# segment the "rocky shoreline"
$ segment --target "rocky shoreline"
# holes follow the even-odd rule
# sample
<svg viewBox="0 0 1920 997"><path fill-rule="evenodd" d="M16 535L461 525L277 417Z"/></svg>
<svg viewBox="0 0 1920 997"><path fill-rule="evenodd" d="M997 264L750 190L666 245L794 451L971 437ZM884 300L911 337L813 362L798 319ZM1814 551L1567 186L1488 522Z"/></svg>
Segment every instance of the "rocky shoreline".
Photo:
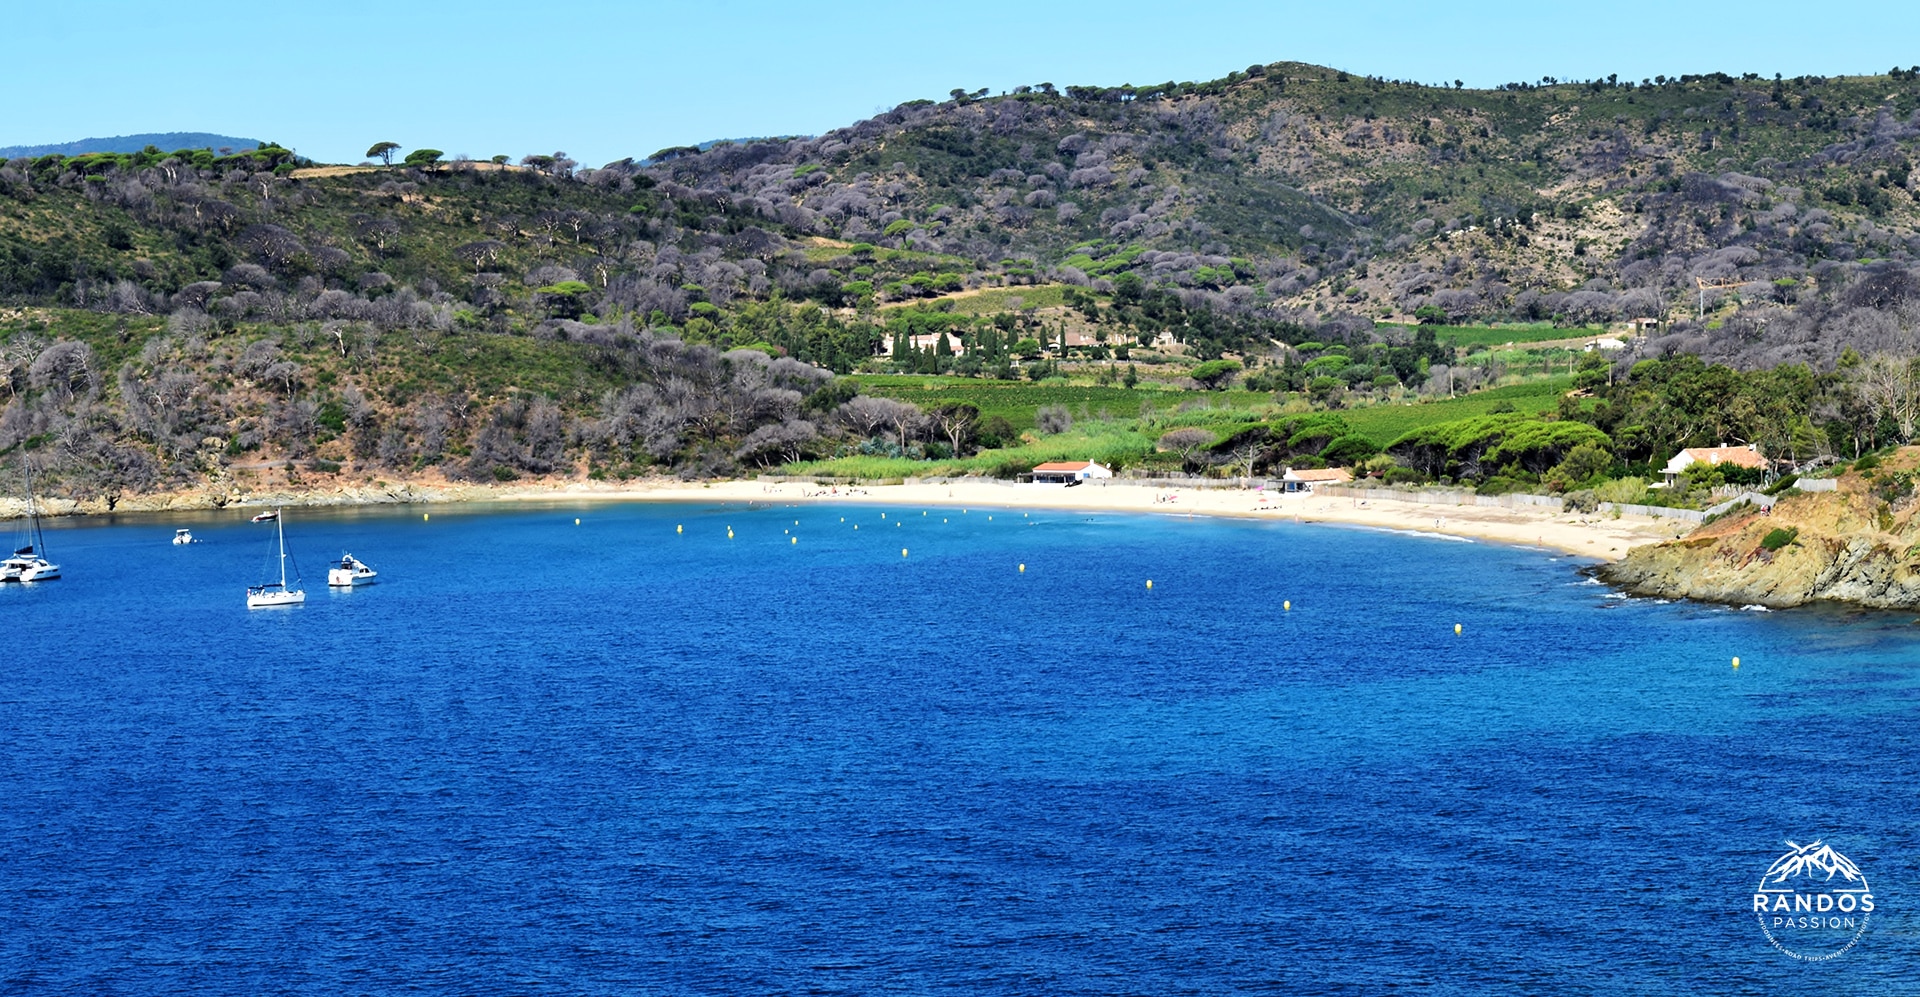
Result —
<svg viewBox="0 0 1920 997"><path fill-rule="evenodd" d="M579 490L582 483L563 481L505 485L411 482L379 483L318 489L201 489L123 496L111 505L104 499L77 500L42 496L36 501L42 516L55 517L218 510L226 508L370 506L421 503L452 503L536 498ZM0 498L0 520L24 517L27 504L19 497Z"/></svg>
<svg viewBox="0 0 1920 997"><path fill-rule="evenodd" d="M1788 493L1770 511L1754 510L1717 520L1681 539L1636 547L1622 559L1595 569L1596 577L1631 594L1780 608L1830 601L1877 609L1920 609L1920 496L1914 492L1920 449L1906 448L1873 467L1845 474L1834 492Z"/></svg>

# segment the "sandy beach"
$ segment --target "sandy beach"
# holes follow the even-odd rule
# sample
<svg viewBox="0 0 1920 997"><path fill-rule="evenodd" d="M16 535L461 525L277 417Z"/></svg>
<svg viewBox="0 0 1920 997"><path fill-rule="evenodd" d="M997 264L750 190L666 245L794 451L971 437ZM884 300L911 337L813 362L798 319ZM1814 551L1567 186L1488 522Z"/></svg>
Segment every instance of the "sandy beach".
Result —
<svg viewBox="0 0 1920 997"><path fill-rule="evenodd" d="M627 482L555 481L495 485L436 482L382 483L320 489L264 490L217 497L204 491L128 496L111 511L101 502L42 501L43 512L56 516L195 511L224 508L360 506L503 501L620 501L806 503L864 503L922 507L1050 509L1168 515L1219 516L1340 524L1445 535L1483 541L1550 548L1602 560L1620 560L1632 546L1671 539L1692 529L1689 523L1648 517L1558 513L1534 508L1505 508L1282 494L1254 489L1154 487L1127 483L1092 483L1075 487L974 481L831 487L807 483L746 480L695 482L663 479ZM0 498L0 519L24 514L24 502Z"/></svg>
<svg viewBox="0 0 1920 997"><path fill-rule="evenodd" d="M1691 523L1646 517L1552 513L1539 509L1441 505L1300 495L1292 496L1247 489L1156 488L1129 484L1087 485L1075 487L967 482L845 487L751 481L703 483L666 482L617 488L575 484L542 491L523 489L502 498L667 501L733 501L793 503L864 503L921 507L1049 509L1168 515L1218 516L1338 524L1452 536L1480 541L1543 547L1607 561L1621 559L1632 546L1671 539L1691 530Z"/></svg>

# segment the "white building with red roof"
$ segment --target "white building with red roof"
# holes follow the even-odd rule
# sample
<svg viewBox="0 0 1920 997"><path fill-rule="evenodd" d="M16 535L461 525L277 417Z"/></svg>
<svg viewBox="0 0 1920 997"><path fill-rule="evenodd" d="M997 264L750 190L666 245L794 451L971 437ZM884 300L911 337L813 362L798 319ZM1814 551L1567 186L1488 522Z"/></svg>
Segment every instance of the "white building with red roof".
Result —
<svg viewBox="0 0 1920 997"><path fill-rule="evenodd" d="M1110 478L1114 475L1111 469L1092 461L1046 462L1034 467L1031 476L1034 484L1072 484L1092 478Z"/></svg>
<svg viewBox="0 0 1920 997"><path fill-rule="evenodd" d="M1697 463L1714 465L1727 464L1745 468L1765 470L1768 466L1766 459L1758 453L1756 444L1742 446L1729 446L1683 449L1670 460L1663 471L1664 485L1671 486L1691 466Z"/></svg>

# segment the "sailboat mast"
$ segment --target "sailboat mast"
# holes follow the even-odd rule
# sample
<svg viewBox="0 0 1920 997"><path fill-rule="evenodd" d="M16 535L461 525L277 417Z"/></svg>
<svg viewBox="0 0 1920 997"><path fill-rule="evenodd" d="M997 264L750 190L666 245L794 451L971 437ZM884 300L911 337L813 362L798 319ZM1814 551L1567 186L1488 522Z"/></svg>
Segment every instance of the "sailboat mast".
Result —
<svg viewBox="0 0 1920 997"><path fill-rule="evenodd" d="M27 539L35 555L45 557L44 544L38 520L31 478L31 463L29 454L22 449L22 464L26 495Z"/></svg>
<svg viewBox="0 0 1920 997"><path fill-rule="evenodd" d="M283 593L286 589L285 567L286 563L286 554L284 542L284 519L283 514L275 519L278 536L280 552L280 587Z"/></svg>

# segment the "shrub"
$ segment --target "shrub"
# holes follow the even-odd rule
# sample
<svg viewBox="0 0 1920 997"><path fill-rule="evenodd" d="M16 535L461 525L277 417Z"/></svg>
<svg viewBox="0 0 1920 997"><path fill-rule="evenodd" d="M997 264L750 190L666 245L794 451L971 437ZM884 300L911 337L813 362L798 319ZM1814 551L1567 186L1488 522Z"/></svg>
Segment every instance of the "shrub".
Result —
<svg viewBox="0 0 1920 997"><path fill-rule="evenodd" d="M1607 448L1590 441L1580 443L1567 452L1566 456L1550 473L1550 477L1564 482L1566 486L1577 486L1603 478L1612 465L1613 456Z"/></svg>
<svg viewBox="0 0 1920 997"><path fill-rule="evenodd" d="M1036 428L1044 434L1052 435L1064 432L1072 428L1073 422L1070 412L1065 405L1045 405L1036 409Z"/></svg>
<svg viewBox="0 0 1920 997"><path fill-rule="evenodd" d="M1234 374L1242 370L1242 364L1237 361L1222 359L1201 363L1190 370L1188 375L1208 390L1220 390L1226 387Z"/></svg>
<svg viewBox="0 0 1920 997"><path fill-rule="evenodd" d="M1622 504L1642 504L1648 496L1647 480L1637 477L1627 477L1602 483L1593 490L1598 501Z"/></svg>
<svg viewBox="0 0 1920 997"><path fill-rule="evenodd" d="M1775 528L1765 535L1761 543L1762 548L1770 552L1777 551L1795 542L1798 532L1798 528Z"/></svg>
<svg viewBox="0 0 1920 997"><path fill-rule="evenodd" d="M1358 464L1371 458L1380 452L1379 447L1366 437L1355 434L1349 434L1338 438L1329 443L1319 455L1324 460L1337 464Z"/></svg>
<svg viewBox="0 0 1920 997"><path fill-rule="evenodd" d="M975 440L981 448L996 449L1017 443L1019 438L1017 431L1005 416L995 415L984 420L975 432Z"/></svg>
<svg viewBox="0 0 1920 997"><path fill-rule="evenodd" d="M1501 475L1494 475L1483 480L1475 489L1477 494L1488 495L1497 495L1515 492L1524 492L1530 489L1531 484L1525 481Z"/></svg>

